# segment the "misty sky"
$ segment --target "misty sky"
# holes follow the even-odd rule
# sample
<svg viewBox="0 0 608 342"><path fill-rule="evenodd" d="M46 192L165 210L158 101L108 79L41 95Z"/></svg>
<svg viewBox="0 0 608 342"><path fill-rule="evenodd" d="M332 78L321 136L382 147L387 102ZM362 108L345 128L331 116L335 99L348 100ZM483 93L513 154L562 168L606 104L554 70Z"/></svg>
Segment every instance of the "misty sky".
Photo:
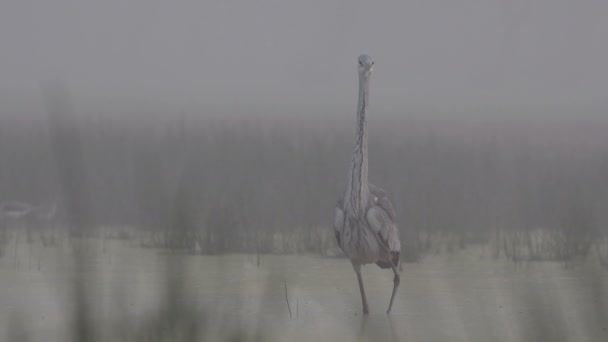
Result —
<svg viewBox="0 0 608 342"><path fill-rule="evenodd" d="M0 4L0 98L4 101L21 101L29 97L39 97L39 82L58 77L67 80L74 95L100 100L117 99L138 101L248 106L356 105L356 61L359 53L368 52L377 61L372 86L373 106L397 111L425 107L465 108L479 106L575 106L607 109L608 77L608 2L604 0L438 0L380 1L319 0L307 1L269 0L248 1L190 0L168 1L152 0L3 0Z"/></svg>

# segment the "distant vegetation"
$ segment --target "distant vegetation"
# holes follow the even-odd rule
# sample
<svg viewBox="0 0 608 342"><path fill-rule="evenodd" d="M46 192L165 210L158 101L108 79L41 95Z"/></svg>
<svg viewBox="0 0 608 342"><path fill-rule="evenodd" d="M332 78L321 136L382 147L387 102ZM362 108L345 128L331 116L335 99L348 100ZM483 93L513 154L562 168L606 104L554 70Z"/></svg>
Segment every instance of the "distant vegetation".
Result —
<svg viewBox="0 0 608 342"><path fill-rule="evenodd" d="M70 321L72 339L82 341L109 337L134 340L201 340L207 328L206 312L191 305L177 278L183 276L183 264L176 262L166 269L166 289L159 309L137 321L125 320L111 329L100 329L85 298L93 296L84 283L94 283L92 272L84 272L87 240L78 237L102 238L102 253L106 253L106 239L125 240L135 246L166 249L178 252L207 254L242 252L259 254L312 252L330 256L339 255L331 228L334 206L342 188L352 149L353 123L329 118L310 119L294 118L212 118L195 115L120 117L108 115L74 115L59 104L51 107L49 120L27 120L0 115L0 201L18 200L40 206L60 198L60 213L50 222L16 222L27 229L30 265L35 234L46 248L68 240L75 245L76 276L71 284L75 304ZM452 253L471 244L483 244L481 257L507 258L515 262L548 260L568 263L594 253L601 264L608 269L608 123L583 125L572 122L534 123L530 122L434 120L410 117L370 123L370 174L372 182L386 189L394 202L403 241L404 261L416 261L426 253ZM11 238L15 242L14 255L16 267L19 236L9 220L0 220L0 257L4 256ZM14 340L28 340L27 323L16 318L10 330ZM48 227L65 227L72 239L65 240L63 232L49 234ZM230 333L234 342L249 337L241 330ZM259 330L251 338L261 340Z"/></svg>
<svg viewBox="0 0 608 342"><path fill-rule="evenodd" d="M74 155L81 154L82 176L78 186L86 204L80 226L131 226L139 234L141 246L177 249L198 253L239 252L317 252L328 254L335 247L331 227L333 208L342 188L351 153L354 120L339 120L334 117L319 117L314 120L300 117L213 118L192 113L171 116L153 115L74 115L70 121L30 120L0 115L0 200L21 200L35 204L52 200L75 178L62 176ZM372 182L387 190L395 205L405 247L404 260L416 260L421 253L431 250L429 236L455 236L451 249L479 242L495 244L495 252L514 259L547 260L587 254L592 250L591 242L605 236L608 225L608 123L536 122L529 120L482 120L430 119L412 116L399 119L374 120L370 127L370 175ZM52 139L54 131L58 137L65 127L78 134L71 140Z"/></svg>

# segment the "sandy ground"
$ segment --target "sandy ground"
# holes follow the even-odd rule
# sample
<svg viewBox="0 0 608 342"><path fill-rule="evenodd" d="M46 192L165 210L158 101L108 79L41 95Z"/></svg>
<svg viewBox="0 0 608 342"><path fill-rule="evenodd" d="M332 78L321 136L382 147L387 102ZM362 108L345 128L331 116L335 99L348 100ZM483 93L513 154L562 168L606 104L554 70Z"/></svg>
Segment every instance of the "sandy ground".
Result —
<svg viewBox="0 0 608 342"><path fill-rule="evenodd" d="M355 274L346 259L330 259L307 255L297 256L262 255L259 267L255 255L200 256L174 254L131 246L125 241L107 241L97 240L80 243L84 254L75 254L66 241L56 248L44 247L37 244L31 249L23 242L15 252L15 244L9 245L0 261L0 339L27 338L36 341L65 341L70 334L69 325L75 305L75 279L81 279L94 328L103 340L133 339L120 334L124 330L145 329L145 321L168 305L162 299L168 284L173 285L185 304L198 313L204 340L217 340L219 336L230 336L240 329L248 337L258 336L261 341L548 341L608 341L608 273L593 262L581 262L566 268L563 264L547 262L516 264L507 261L482 258L481 249L471 248L454 254L426 256L420 263L404 265L401 284L391 315L385 314L392 287L392 273L372 265L364 267L363 275L371 311L370 316L363 316ZM286 285L289 309L285 296Z"/></svg>

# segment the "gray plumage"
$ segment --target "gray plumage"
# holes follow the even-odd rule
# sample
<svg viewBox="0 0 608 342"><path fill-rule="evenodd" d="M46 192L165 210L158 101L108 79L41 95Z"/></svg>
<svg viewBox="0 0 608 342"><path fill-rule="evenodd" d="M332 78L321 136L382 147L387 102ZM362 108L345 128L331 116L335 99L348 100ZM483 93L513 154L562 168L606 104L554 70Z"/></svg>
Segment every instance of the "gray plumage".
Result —
<svg viewBox="0 0 608 342"><path fill-rule="evenodd" d="M11 218L16 219L24 217L28 215L34 211L36 207L30 204L16 201L9 201L7 202L0 203L0 218Z"/></svg>
<svg viewBox="0 0 608 342"><path fill-rule="evenodd" d="M36 206L31 204L15 201L0 202L0 219L19 219L27 217L33 217L42 220L49 220L54 217L57 209L57 205L55 202L49 206L41 205Z"/></svg>
<svg viewBox="0 0 608 342"><path fill-rule="evenodd" d="M357 276L363 305L363 311L366 315L369 311L360 270L361 265L375 263L382 268L391 268L394 273L394 285L387 313L391 311L394 298L400 279L395 267L399 264L400 243L395 211L385 191L373 185L368 183L367 120L366 119L369 95L369 82L374 63L369 55L363 54L358 59L359 67L359 95L357 111L357 120L355 144L345 192L338 201L335 211L334 228L337 241L346 256L350 259Z"/></svg>

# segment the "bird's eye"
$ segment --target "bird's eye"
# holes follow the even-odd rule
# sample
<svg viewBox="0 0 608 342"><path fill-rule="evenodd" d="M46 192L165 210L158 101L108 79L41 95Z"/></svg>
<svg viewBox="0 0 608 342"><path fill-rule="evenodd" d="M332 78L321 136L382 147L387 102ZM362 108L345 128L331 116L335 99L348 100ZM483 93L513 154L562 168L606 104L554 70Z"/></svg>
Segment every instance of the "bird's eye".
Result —
<svg viewBox="0 0 608 342"><path fill-rule="evenodd" d="M359 65L362 66L363 66L363 65L362 61L359 61Z"/></svg>
<svg viewBox="0 0 608 342"><path fill-rule="evenodd" d="M375 63L376 62L372 62L371 65L373 66Z"/></svg>

